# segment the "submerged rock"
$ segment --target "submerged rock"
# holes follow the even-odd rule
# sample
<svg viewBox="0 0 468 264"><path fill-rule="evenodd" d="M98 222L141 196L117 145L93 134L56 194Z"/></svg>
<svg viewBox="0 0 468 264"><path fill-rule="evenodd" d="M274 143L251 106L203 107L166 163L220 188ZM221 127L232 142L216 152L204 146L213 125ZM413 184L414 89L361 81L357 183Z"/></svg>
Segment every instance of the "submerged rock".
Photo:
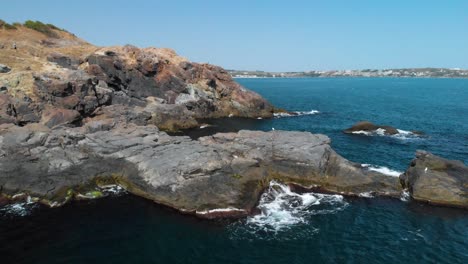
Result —
<svg viewBox="0 0 468 264"><path fill-rule="evenodd" d="M385 135L394 135L399 133L397 129L393 127L389 126L384 126L376 125L370 122L366 121L361 121L352 126L352 127L345 130L343 132L348 134L369 133L375 133L380 131Z"/></svg>
<svg viewBox="0 0 468 264"><path fill-rule="evenodd" d="M403 186L408 189L413 199L434 204L468 208L468 168L463 162L445 159L424 151L418 151L415 158L405 173L399 176Z"/></svg>

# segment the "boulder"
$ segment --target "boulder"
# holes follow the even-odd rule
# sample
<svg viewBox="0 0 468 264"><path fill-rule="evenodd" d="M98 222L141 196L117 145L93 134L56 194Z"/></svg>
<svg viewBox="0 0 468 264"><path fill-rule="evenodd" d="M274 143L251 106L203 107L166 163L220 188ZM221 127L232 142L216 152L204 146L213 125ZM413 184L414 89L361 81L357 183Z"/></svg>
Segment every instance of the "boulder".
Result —
<svg viewBox="0 0 468 264"><path fill-rule="evenodd" d="M417 151L416 157L406 171L400 177L403 186L408 189L413 199L434 204L468 208L468 168L462 161L448 160L424 151Z"/></svg>
<svg viewBox="0 0 468 264"><path fill-rule="evenodd" d="M63 54L57 52L53 52L47 56L47 60L55 63L61 67L71 69L77 69L77 68L79 64L79 60Z"/></svg>
<svg viewBox="0 0 468 264"><path fill-rule="evenodd" d="M170 104L161 104L158 103L154 104L149 104L145 109L146 112L151 113L151 118L148 123L155 125L162 130L169 131L177 131L183 129L193 128L199 125L194 116L186 107L182 105Z"/></svg>
<svg viewBox="0 0 468 264"><path fill-rule="evenodd" d="M49 108L45 110L42 112L41 123L45 125L50 128L60 125L71 124L81 119L81 116L79 112L75 110L66 109L54 108Z"/></svg>
<svg viewBox="0 0 468 264"><path fill-rule="evenodd" d="M0 73L7 73L11 71L11 68L3 64L0 64Z"/></svg>

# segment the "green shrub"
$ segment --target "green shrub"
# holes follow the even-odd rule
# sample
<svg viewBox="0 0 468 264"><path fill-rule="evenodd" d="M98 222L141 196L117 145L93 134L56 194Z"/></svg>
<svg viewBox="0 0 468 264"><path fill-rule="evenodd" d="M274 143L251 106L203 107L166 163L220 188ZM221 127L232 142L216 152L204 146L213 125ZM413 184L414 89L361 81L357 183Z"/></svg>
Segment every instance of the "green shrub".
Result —
<svg viewBox="0 0 468 264"><path fill-rule="evenodd" d="M47 24L45 24L39 21L33 21L29 20L24 23L25 28L26 27L35 30L44 34L50 37L58 37L57 33L52 30L57 27L53 26L55 28L53 28Z"/></svg>
<svg viewBox="0 0 468 264"><path fill-rule="evenodd" d="M4 26L4 28L8 30L12 30L17 29L17 27L13 25L6 23Z"/></svg>
<svg viewBox="0 0 468 264"><path fill-rule="evenodd" d="M67 31L65 30L60 28L54 25L49 23L50 24L46 24L49 28L60 31Z"/></svg>
<svg viewBox="0 0 468 264"><path fill-rule="evenodd" d="M15 25L12 25L0 19L0 28L3 28L8 30L17 29Z"/></svg>

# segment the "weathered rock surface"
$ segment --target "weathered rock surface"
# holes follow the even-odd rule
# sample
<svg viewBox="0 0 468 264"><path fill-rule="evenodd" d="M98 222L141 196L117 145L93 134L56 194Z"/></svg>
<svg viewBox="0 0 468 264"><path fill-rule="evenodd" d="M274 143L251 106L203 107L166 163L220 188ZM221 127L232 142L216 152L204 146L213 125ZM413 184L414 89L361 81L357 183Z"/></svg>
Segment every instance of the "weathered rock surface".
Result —
<svg viewBox="0 0 468 264"><path fill-rule="evenodd" d="M401 189L398 178L364 170L359 165L346 160L334 152L329 145L330 140L326 136L300 132L273 131L269 132L245 131L215 135L194 140L187 137L170 137L153 125L141 126L120 123L116 126L106 120L92 121L79 128L62 128L50 130L47 126L29 125L22 127L3 125L0 129L0 185L3 193L9 195L24 192L52 206L58 206L80 195L94 191L99 184L118 184L135 194L182 211L210 217L210 210L222 208L236 208L232 212L228 210L224 215L244 215L250 213L264 187L273 179L296 184L309 188L319 188L323 190L351 195L367 192L399 197Z"/></svg>
<svg viewBox="0 0 468 264"><path fill-rule="evenodd" d="M224 69L212 65L189 62L168 49L147 48L141 49L131 46L99 48L85 42L66 32L56 31L53 40L41 33L21 27L14 31L0 31L0 43L16 41L18 50L0 49L0 56L13 70L0 75L0 203L10 200L29 197L53 207L62 205L73 199L100 198L103 186L120 185L130 192L181 211L207 217L248 215L255 205L262 190L273 180L299 185L306 188L351 195L366 193L398 197L402 190L400 179L368 170L339 156L330 146L329 137L303 132L273 131L269 132L249 131L219 134L193 140L188 137L172 137L160 130L175 130L197 126L199 118L215 118L231 116L255 118L260 117L272 117L274 109L265 99L235 83ZM411 191L416 200L427 200L427 196L437 196L436 203L459 206L466 201L466 171L455 163L431 169L440 173L433 177L444 187L437 191L420 172L417 160L401 180ZM389 134L398 133L397 129L365 123L360 123L348 131L366 131L382 129ZM444 183L443 173L450 175Z"/></svg>
<svg viewBox="0 0 468 264"><path fill-rule="evenodd" d="M139 48L132 46L98 48L64 31L54 31L54 38L21 26L17 31L0 31L0 43L18 43L18 49L0 49L0 60L8 63L14 71L10 71L10 67L1 64L0 88L2 93L9 97L8 101L2 97L2 113L10 104L12 109L22 110L14 115L2 114L0 122L24 125L30 123L47 123L48 112L62 112L66 109L78 112L80 116L76 119L89 121L101 107L116 105L137 114L142 110L143 120L149 114L148 122L168 131L198 126L197 119L233 116L254 118L261 117L272 117L274 109L267 101L257 94L247 90L235 82L225 70L219 67L207 64L193 63L179 56L173 50L160 48Z"/></svg>
<svg viewBox="0 0 468 264"><path fill-rule="evenodd" d="M455 206L468 208L468 168L463 162L445 159L424 151L418 151L415 158L405 173L400 176L401 181L404 187L408 188L413 199L420 201L428 202L433 204Z"/></svg>

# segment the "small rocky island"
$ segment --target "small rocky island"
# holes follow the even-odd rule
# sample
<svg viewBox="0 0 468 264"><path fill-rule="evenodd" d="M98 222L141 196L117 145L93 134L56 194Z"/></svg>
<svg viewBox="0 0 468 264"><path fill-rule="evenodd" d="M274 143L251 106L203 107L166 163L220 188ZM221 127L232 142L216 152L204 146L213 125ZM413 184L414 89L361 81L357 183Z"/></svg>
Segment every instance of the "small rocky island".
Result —
<svg viewBox="0 0 468 264"><path fill-rule="evenodd" d="M366 193L385 196L398 197L407 191L416 200L449 206L468 207L468 170L464 163L446 160L424 152L419 152L407 171L398 178L371 171L338 155L330 146L330 140L327 136L301 132L275 131L266 132L248 131L215 134L194 140L184 136L170 136L166 132L200 126L199 119L228 117L271 118L276 110L273 106L259 95L242 87L233 80L228 72L217 66L190 62L169 49L153 48L142 49L129 45L121 47L96 47L57 27L30 21L0 30L0 173L0 204L27 198L55 208L75 199L92 199L101 197L105 189L118 185L131 193L186 213L208 218L245 216L252 213L259 197L272 179L309 189L357 196Z"/></svg>

